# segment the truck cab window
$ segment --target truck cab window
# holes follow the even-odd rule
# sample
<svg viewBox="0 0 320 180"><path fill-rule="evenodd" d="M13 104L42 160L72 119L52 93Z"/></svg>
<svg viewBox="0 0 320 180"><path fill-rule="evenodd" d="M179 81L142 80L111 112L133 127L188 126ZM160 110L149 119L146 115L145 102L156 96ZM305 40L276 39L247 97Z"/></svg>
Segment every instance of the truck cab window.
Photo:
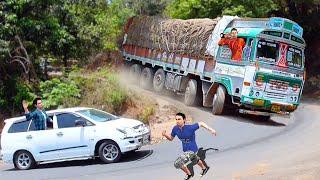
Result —
<svg viewBox="0 0 320 180"><path fill-rule="evenodd" d="M242 56L244 61L248 61L250 60L253 44L253 39L251 38L249 39L248 39L244 48L243 47L243 52Z"/></svg>

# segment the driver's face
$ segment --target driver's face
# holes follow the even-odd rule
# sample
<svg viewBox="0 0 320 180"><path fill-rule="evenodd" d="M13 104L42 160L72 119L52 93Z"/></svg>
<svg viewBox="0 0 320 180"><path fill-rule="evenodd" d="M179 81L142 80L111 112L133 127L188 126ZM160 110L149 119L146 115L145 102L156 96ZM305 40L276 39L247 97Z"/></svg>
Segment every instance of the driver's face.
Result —
<svg viewBox="0 0 320 180"><path fill-rule="evenodd" d="M236 30L232 30L234 31L231 31L231 34L232 38L237 38L237 36L238 32Z"/></svg>

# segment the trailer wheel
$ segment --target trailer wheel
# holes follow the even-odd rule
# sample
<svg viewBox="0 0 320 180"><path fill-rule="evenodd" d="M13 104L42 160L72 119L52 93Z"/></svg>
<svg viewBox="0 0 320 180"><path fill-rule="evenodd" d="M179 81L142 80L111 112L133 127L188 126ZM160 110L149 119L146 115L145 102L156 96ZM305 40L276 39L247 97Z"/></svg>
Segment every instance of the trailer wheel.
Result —
<svg viewBox="0 0 320 180"><path fill-rule="evenodd" d="M197 81L193 79L190 79L188 82L185 92L185 94L184 103L189 106L191 106L195 104L197 96Z"/></svg>
<svg viewBox="0 0 320 180"><path fill-rule="evenodd" d="M137 78L138 79L140 78L141 70L141 66L138 64L134 64L130 67L129 74L129 75L132 80L132 81L137 82Z"/></svg>
<svg viewBox="0 0 320 180"><path fill-rule="evenodd" d="M216 93L213 98L213 101L212 114L217 115L221 115L223 113L224 107L226 96L226 89L221 85L219 85L217 89Z"/></svg>
<svg viewBox="0 0 320 180"><path fill-rule="evenodd" d="M165 82L165 74L164 70L160 68L160 69L157 70L154 75L153 80L153 87L156 92L161 92L163 90Z"/></svg>
<svg viewBox="0 0 320 180"><path fill-rule="evenodd" d="M153 78L153 72L151 68L145 67L142 71L140 77L140 86L144 89L151 89L152 85L151 87Z"/></svg>

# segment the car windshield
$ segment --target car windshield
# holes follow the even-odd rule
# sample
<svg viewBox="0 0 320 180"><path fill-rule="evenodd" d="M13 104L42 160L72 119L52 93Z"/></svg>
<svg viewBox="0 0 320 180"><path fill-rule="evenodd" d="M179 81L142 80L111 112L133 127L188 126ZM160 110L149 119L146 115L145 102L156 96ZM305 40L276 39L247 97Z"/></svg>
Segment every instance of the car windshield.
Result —
<svg viewBox="0 0 320 180"><path fill-rule="evenodd" d="M94 109L85 109L87 110L83 110L77 111L77 112L95 121L100 122L104 122L112 120L119 119L118 117L111 114L107 113L106 112Z"/></svg>

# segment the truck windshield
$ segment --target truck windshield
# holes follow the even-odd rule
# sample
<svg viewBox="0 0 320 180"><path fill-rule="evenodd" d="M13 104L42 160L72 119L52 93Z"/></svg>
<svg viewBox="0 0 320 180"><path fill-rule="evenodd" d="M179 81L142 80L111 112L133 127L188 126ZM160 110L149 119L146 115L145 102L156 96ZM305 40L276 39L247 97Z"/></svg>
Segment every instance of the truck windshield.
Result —
<svg viewBox="0 0 320 180"><path fill-rule="evenodd" d="M271 41L263 40L259 40L257 46L257 52L256 56L259 61L263 61L274 64L278 58L279 54L279 45L276 43Z"/></svg>
<svg viewBox="0 0 320 180"><path fill-rule="evenodd" d="M302 52L301 50L294 47L289 47L287 53L287 59L289 67L300 68L302 67Z"/></svg>
<svg viewBox="0 0 320 180"><path fill-rule="evenodd" d="M256 58L260 61L262 61L271 64L275 64L279 61L280 53L279 43L274 41L268 40L259 40L257 44L257 49ZM289 45L287 50L286 57L286 58L289 68L300 68L302 67L303 59L303 55L302 50L295 47Z"/></svg>

